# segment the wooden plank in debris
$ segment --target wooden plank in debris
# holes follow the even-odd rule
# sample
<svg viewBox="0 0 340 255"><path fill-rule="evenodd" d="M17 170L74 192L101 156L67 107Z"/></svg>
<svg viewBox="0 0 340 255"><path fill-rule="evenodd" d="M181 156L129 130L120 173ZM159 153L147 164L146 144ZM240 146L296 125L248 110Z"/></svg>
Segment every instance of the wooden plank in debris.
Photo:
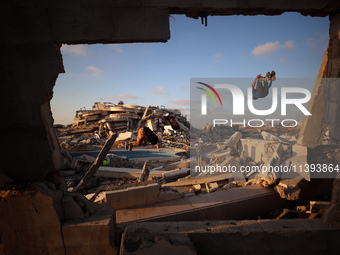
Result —
<svg viewBox="0 0 340 255"><path fill-rule="evenodd" d="M100 177L119 178L117 179L128 178L139 178L142 172L142 169L128 168L107 167L102 166L101 165L95 175L95 176ZM162 177L163 172L165 171L156 171L158 170L153 171L151 170L149 174L149 179L152 179L152 177Z"/></svg>
<svg viewBox="0 0 340 255"><path fill-rule="evenodd" d="M212 175L208 177L197 178L193 178L184 180L177 181L169 183L163 184L162 187L168 187L185 186L199 184L214 182L232 178L232 174L230 173L221 173L223 174L216 175Z"/></svg>
<svg viewBox="0 0 340 255"><path fill-rule="evenodd" d="M95 161L76 187L72 190L75 191L73 192L81 190L86 183L91 179L101 165L107 154L112 147L118 135L116 134L112 134L106 142L104 146L98 155Z"/></svg>

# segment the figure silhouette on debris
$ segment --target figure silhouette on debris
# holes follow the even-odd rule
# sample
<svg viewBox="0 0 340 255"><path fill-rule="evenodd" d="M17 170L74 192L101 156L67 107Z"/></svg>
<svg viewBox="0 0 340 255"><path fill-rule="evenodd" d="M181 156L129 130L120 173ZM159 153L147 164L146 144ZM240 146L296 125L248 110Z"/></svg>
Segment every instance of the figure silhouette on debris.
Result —
<svg viewBox="0 0 340 255"><path fill-rule="evenodd" d="M159 148L160 146L160 142L156 134L147 127L142 127L138 130L137 141L126 143L125 148L126 149L132 151L133 146L146 146L148 141L149 142L156 148Z"/></svg>
<svg viewBox="0 0 340 255"><path fill-rule="evenodd" d="M272 73L267 72L266 77L262 77L261 74L257 75L252 85L252 88L253 100L257 100L259 98L263 98L267 96L269 92L269 88L272 86L272 82L276 80L276 75L275 71L270 72Z"/></svg>

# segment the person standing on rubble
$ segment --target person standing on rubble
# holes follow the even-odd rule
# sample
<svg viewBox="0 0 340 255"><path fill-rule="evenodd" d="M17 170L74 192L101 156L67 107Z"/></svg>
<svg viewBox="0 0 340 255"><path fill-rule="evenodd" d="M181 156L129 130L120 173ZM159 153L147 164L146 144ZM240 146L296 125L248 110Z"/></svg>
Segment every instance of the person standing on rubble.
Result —
<svg viewBox="0 0 340 255"><path fill-rule="evenodd" d="M132 151L132 147L135 146L146 146L148 141L149 142L156 148L159 148L160 146L159 140L158 138L153 131L152 131L147 127L142 127L138 130L137 141L127 143L126 145L126 149L127 149L130 151Z"/></svg>
<svg viewBox="0 0 340 255"><path fill-rule="evenodd" d="M152 113L152 116L158 118L165 119L168 124L171 125L172 129L175 130L179 130L180 128L180 126L176 120L176 115L172 116L169 115L169 113L167 113L162 116L154 115L156 114Z"/></svg>
<svg viewBox="0 0 340 255"><path fill-rule="evenodd" d="M276 80L276 75L275 71L270 72L272 73L267 72L266 77L262 77L261 74L257 75L252 85L253 100L257 100L259 98L263 98L267 96L269 92L269 88L272 86L272 82ZM255 87L256 84L256 89Z"/></svg>

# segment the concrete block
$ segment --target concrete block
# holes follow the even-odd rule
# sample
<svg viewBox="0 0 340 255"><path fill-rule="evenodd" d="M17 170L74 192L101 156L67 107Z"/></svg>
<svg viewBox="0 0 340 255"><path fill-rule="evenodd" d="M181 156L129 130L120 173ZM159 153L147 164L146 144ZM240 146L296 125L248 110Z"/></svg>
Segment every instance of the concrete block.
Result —
<svg viewBox="0 0 340 255"><path fill-rule="evenodd" d="M185 168L181 169L178 169L170 171L167 171L162 174L163 178L167 180L172 179L183 177L184 177L190 174L190 168Z"/></svg>
<svg viewBox="0 0 340 255"><path fill-rule="evenodd" d="M301 192L301 190L299 186L299 183L303 180L300 176L300 178L286 179L280 181L278 185L274 187L275 191L277 191L281 198L284 198L288 200L298 200Z"/></svg>
<svg viewBox="0 0 340 255"><path fill-rule="evenodd" d="M161 234L149 231L149 229L144 227L135 227L131 226L126 228L122 236L120 255L135 254L135 255L150 254L161 254L166 255L181 254L185 254L192 255L196 254L195 248L189 238L186 236L174 234L167 234L163 233Z"/></svg>
<svg viewBox="0 0 340 255"><path fill-rule="evenodd" d="M207 183L205 184L206 186L207 192L209 193L213 192L217 190L219 186L217 186L219 185L215 182L211 183Z"/></svg>
<svg viewBox="0 0 340 255"><path fill-rule="evenodd" d="M261 134L264 140L271 141L276 141L284 144L291 145L295 144L295 141L291 141L286 139L270 133L265 131L262 131Z"/></svg>
<svg viewBox="0 0 340 255"><path fill-rule="evenodd" d="M146 204L152 204L156 202L159 197L161 192L160 191L160 187L158 183L155 183L147 185L146 196Z"/></svg>
<svg viewBox="0 0 340 255"><path fill-rule="evenodd" d="M129 168L125 168L111 167L101 166L94 175L95 176L100 177L119 178L139 178L142 172L142 169ZM162 177L162 175L164 171L151 170L149 174L148 180L149 179L153 177Z"/></svg>
<svg viewBox="0 0 340 255"><path fill-rule="evenodd" d="M220 149L230 148L234 148L241 138L242 137L242 133L238 132L235 132L224 144L223 148Z"/></svg>
<svg viewBox="0 0 340 255"><path fill-rule="evenodd" d="M148 120L147 123L147 127L152 131L156 131L157 130L157 126L152 120Z"/></svg>
<svg viewBox="0 0 340 255"><path fill-rule="evenodd" d="M150 208L152 207L156 209L158 216L156 217L149 217L146 215L144 219L139 218L138 221L199 221L204 220L207 218L211 220L241 219L259 216L273 209L282 207L285 201L280 199L279 195L271 189L265 189L261 188L257 185L252 185L233 189L223 190L201 195L195 195L191 196L137 208L139 210ZM135 208L119 210L116 212L117 218L117 223L131 222L137 220ZM252 208L252 210L247 210L247 208Z"/></svg>
<svg viewBox="0 0 340 255"><path fill-rule="evenodd" d="M193 188L196 192L197 191L201 190L201 184L195 184L194 186L193 184Z"/></svg>
<svg viewBox="0 0 340 255"><path fill-rule="evenodd" d="M117 209L115 210L126 208L128 207L128 197L127 190L123 189L125 190L106 191L105 193L107 202L109 202L112 208Z"/></svg>
<svg viewBox="0 0 340 255"><path fill-rule="evenodd" d="M159 195L156 202L159 203L157 202L169 201L175 199L179 199L181 198L181 194L178 192L170 190L162 190L159 194Z"/></svg>
<svg viewBox="0 0 340 255"><path fill-rule="evenodd" d="M156 182L145 186L141 186L131 187L126 189L113 191L109 191L105 192L107 202L109 202L111 206L115 209L121 209L139 206L144 205L151 204L156 202L158 198L160 193L159 186Z"/></svg>
<svg viewBox="0 0 340 255"><path fill-rule="evenodd" d="M133 207L141 205L146 205L147 203L147 190L148 188L144 186L139 186L135 187L131 187L127 189L128 197L128 207Z"/></svg>
<svg viewBox="0 0 340 255"><path fill-rule="evenodd" d="M119 133L117 139L116 137L116 141L124 141L128 139L132 138L132 132L125 132L123 133Z"/></svg>
<svg viewBox="0 0 340 255"><path fill-rule="evenodd" d="M251 158L254 162L259 163L264 163L268 158L272 157L278 143L279 142L273 141L268 141L256 139L240 139L241 143L241 145L240 149L243 157L247 158Z"/></svg>
<svg viewBox="0 0 340 255"><path fill-rule="evenodd" d="M289 159L294 170L295 167L297 173L303 178L309 181L310 181L310 174L307 170L309 169L305 168L305 164L307 164L307 156L308 150L307 152L307 147L298 145L294 145L292 148L292 154L293 156ZM299 170L303 169L302 170L302 171ZM301 169L300 167L301 165Z"/></svg>
<svg viewBox="0 0 340 255"><path fill-rule="evenodd" d="M114 228L113 215L111 214L96 214L84 220L83 222L67 221L63 224L62 229L64 243L66 251L66 254L82 254L86 255L95 254L117 254L117 249L112 245L113 241Z"/></svg>

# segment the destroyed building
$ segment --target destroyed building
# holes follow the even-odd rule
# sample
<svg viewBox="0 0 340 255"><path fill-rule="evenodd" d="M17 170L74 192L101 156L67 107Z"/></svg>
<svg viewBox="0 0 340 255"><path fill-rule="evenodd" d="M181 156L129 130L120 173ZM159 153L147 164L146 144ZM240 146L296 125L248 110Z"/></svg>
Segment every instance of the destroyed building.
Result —
<svg viewBox="0 0 340 255"><path fill-rule="evenodd" d="M108 191L106 195L107 203L94 203L98 197L96 193L85 197L82 193L68 191L67 183L59 172L64 160L53 125L50 103L56 78L63 70L60 48L62 43L74 44L86 43L166 42L170 38L169 14L184 14L189 17L206 19L211 15L278 15L284 12L298 12L304 15L319 16L328 16L330 21L329 44L317 77L330 78L340 78L340 52L339 48L340 14L340 3L334 0L289 2L280 0L275 2L169 1L158 3L147 1L78 1L36 2L28 1L3 1L1 11L5 21L0 26L3 33L1 72L3 85L0 103L4 111L0 134L3 147L1 170L0 230L1 252L5 254L175 254L223 254L227 253L248 254L295 254L300 253L325 254L338 254L340 184L339 179L332 179L328 187L332 189L328 201L311 201L307 204L285 209L274 217L256 218L279 208L284 208L299 195L309 197L323 185L322 181L302 179L305 185L265 176L259 184L242 186L238 176L233 176L233 180L222 185L221 180L231 179L230 173L225 173L229 178L214 176L208 183L202 178L179 179L188 174L188 166L193 157L177 162L169 162L160 168L151 170L166 182L160 184L142 180L138 186L127 183L124 189ZM305 117L295 144L285 141L277 134L258 133L257 139L246 135L244 130L229 130L228 139L221 140L216 152L205 154L204 148L198 148L196 159L204 161L217 160L243 160L243 165L255 165L259 162L274 164L279 160L301 160L301 156L311 162L327 162L340 163L337 152L340 138L339 123L340 96L338 84L329 80L326 84L316 83L309 106L312 116ZM78 112L78 126L88 127L93 117ZM104 151L89 166L98 173L102 168L103 156L108 151ZM271 153L263 155L252 154L245 146L267 148ZM191 192L174 188L177 182L188 183L193 187ZM329 144L336 148L319 147L328 131ZM114 133L107 142L109 148L117 137ZM125 121L122 126L117 125L113 128L129 127ZM285 218L290 214L299 214L294 218ZM143 170L143 161L138 170ZM301 219L305 214L310 219Z"/></svg>

